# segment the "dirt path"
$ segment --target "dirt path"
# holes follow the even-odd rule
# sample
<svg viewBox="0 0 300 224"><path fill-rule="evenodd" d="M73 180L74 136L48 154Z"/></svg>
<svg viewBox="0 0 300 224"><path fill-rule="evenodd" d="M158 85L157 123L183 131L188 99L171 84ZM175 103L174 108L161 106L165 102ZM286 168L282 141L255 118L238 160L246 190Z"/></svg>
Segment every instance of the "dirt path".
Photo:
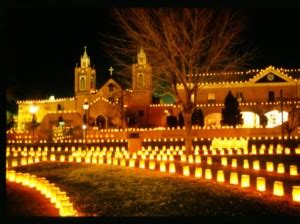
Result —
<svg viewBox="0 0 300 224"><path fill-rule="evenodd" d="M6 190L7 194L6 203L7 208L6 209L6 214L9 216L59 216L59 210L55 208L53 204L51 204L49 200L42 195L37 190L24 186L20 184L10 182L6 182Z"/></svg>

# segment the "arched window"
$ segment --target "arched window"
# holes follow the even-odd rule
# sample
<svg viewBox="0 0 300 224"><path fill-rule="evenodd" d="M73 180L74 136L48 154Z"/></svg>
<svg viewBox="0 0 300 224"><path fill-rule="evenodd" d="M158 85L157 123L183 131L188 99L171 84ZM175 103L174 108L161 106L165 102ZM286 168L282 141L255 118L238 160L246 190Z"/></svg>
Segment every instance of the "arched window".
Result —
<svg viewBox="0 0 300 224"><path fill-rule="evenodd" d="M86 88L86 82L85 77L81 77L80 80L80 90L85 90Z"/></svg>
<svg viewBox="0 0 300 224"><path fill-rule="evenodd" d="M57 110L62 110L62 108L61 104L58 104L57 106Z"/></svg>
<svg viewBox="0 0 300 224"><path fill-rule="evenodd" d="M138 74L138 81L137 79L138 83L138 87L144 87L144 78L143 74Z"/></svg>
<svg viewBox="0 0 300 224"><path fill-rule="evenodd" d="M107 124L106 123L106 118L102 115L98 115L100 116L97 116L96 120L96 124L99 129L105 129Z"/></svg>
<svg viewBox="0 0 300 224"><path fill-rule="evenodd" d="M109 87L109 92L113 92L114 85L111 83L107 86Z"/></svg>
<svg viewBox="0 0 300 224"><path fill-rule="evenodd" d="M59 116L58 121L58 126L62 128L64 127L65 123L65 122L62 116Z"/></svg>

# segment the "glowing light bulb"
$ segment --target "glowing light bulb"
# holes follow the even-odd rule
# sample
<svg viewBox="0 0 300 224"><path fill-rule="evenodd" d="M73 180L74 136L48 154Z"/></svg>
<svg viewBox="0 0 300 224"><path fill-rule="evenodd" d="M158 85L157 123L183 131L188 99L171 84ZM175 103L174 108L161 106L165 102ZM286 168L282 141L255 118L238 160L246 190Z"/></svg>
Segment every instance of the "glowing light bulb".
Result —
<svg viewBox="0 0 300 224"><path fill-rule="evenodd" d="M150 161L149 164L149 169L151 170L155 170L155 165L156 165L155 161Z"/></svg>
<svg viewBox="0 0 300 224"><path fill-rule="evenodd" d="M118 158L113 158L113 165L118 165Z"/></svg>
<svg viewBox="0 0 300 224"><path fill-rule="evenodd" d="M104 159L101 155L99 158L98 156L98 164L104 164Z"/></svg>
<svg viewBox="0 0 300 224"><path fill-rule="evenodd" d="M253 161L253 169L256 170L260 170L260 165L258 160L254 160L256 161Z"/></svg>
<svg viewBox="0 0 300 224"><path fill-rule="evenodd" d="M60 162L65 162L65 155L60 155Z"/></svg>
<svg viewBox="0 0 300 224"><path fill-rule="evenodd" d="M238 173L236 172L231 172L230 175L230 184L237 185L239 184Z"/></svg>
<svg viewBox="0 0 300 224"><path fill-rule="evenodd" d="M174 163L170 163L169 166L169 172L172 173L176 173L176 168Z"/></svg>
<svg viewBox="0 0 300 224"><path fill-rule="evenodd" d="M27 165L27 157L22 157L21 160L21 165Z"/></svg>
<svg viewBox="0 0 300 224"><path fill-rule="evenodd" d="M129 167L133 167L131 168L135 167L135 160L134 159L130 159L129 163Z"/></svg>
<svg viewBox="0 0 300 224"><path fill-rule="evenodd" d="M14 167L18 166L18 162L17 159L13 159L11 165L13 167Z"/></svg>
<svg viewBox="0 0 300 224"><path fill-rule="evenodd" d="M98 157L92 157L92 162L93 164L97 164L98 163L97 158Z"/></svg>
<svg viewBox="0 0 300 224"><path fill-rule="evenodd" d="M212 174L211 169L205 169L205 179L212 179Z"/></svg>
<svg viewBox="0 0 300 224"><path fill-rule="evenodd" d="M221 159L221 163L223 166L227 166L227 158L226 157L222 157Z"/></svg>
<svg viewBox="0 0 300 224"><path fill-rule="evenodd" d="M297 176L298 175L297 166L298 165L290 165L290 175L293 176Z"/></svg>
<svg viewBox="0 0 300 224"><path fill-rule="evenodd" d="M34 162L37 163L41 162L40 161L40 160L39 156L35 156L34 158Z"/></svg>
<svg viewBox="0 0 300 224"><path fill-rule="evenodd" d="M166 172L166 167L165 162L160 162L160 172Z"/></svg>
<svg viewBox="0 0 300 224"><path fill-rule="evenodd" d="M274 171L274 167L273 162L266 162L266 168L267 172L273 172Z"/></svg>
<svg viewBox="0 0 300 224"><path fill-rule="evenodd" d="M186 155L181 155L181 162L186 162Z"/></svg>
<svg viewBox="0 0 300 224"><path fill-rule="evenodd" d="M224 182L225 181L224 172L223 170L218 170L217 173L217 182Z"/></svg>
<svg viewBox="0 0 300 224"><path fill-rule="evenodd" d="M284 196L284 192L283 183L279 181L274 181L273 190L273 195L278 196Z"/></svg>
<svg viewBox="0 0 300 224"><path fill-rule="evenodd" d="M126 166L126 159L124 158L122 158L120 164L122 166Z"/></svg>
<svg viewBox="0 0 300 224"><path fill-rule="evenodd" d="M211 157L207 157L207 164L211 165L212 163L212 158Z"/></svg>
<svg viewBox="0 0 300 224"><path fill-rule="evenodd" d="M257 177L256 180L256 189L259 191L266 191L266 185L265 178L263 177Z"/></svg>
<svg viewBox="0 0 300 224"><path fill-rule="evenodd" d="M245 174L242 174L241 177L241 187L244 188L250 187L250 176Z"/></svg>
<svg viewBox="0 0 300 224"><path fill-rule="evenodd" d="M35 188L37 184L37 177L34 175L30 175L29 180L29 187L31 188Z"/></svg>
<svg viewBox="0 0 300 224"><path fill-rule="evenodd" d="M8 173L8 180L12 182L14 182L16 179L16 172L13 170L9 170Z"/></svg>
<svg viewBox="0 0 300 224"><path fill-rule="evenodd" d="M197 164L201 164L201 156L200 155L196 155L195 158L195 163Z"/></svg>
<svg viewBox="0 0 300 224"><path fill-rule="evenodd" d="M185 176L189 176L190 174L189 166L184 166L183 169L183 175Z"/></svg>
<svg viewBox="0 0 300 224"><path fill-rule="evenodd" d="M188 163L194 163L194 156L193 155L189 155L188 158Z"/></svg>
<svg viewBox="0 0 300 224"><path fill-rule="evenodd" d="M285 148L285 154L289 155L290 153L290 148Z"/></svg>
<svg viewBox="0 0 300 224"><path fill-rule="evenodd" d="M285 173L284 163L283 165L283 163L279 163L277 167L277 173Z"/></svg>
<svg viewBox="0 0 300 224"><path fill-rule="evenodd" d="M144 169L145 167L145 160L140 160L139 163L139 168Z"/></svg>
<svg viewBox="0 0 300 224"><path fill-rule="evenodd" d="M106 162L106 163L110 165L111 163L112 165L112 158L111 157L107 157Z"/></svg>
<svg viewBox="0 0 300 224"><path fill-rule="evenodd" d="M195 177L198 178L202 177L202 168L200 167L196 167L195 170Z"/></svg>
<svg viewBox="0 0 300 224"><path fill-rule="evenodd" d="M235 168L237 167L237 159L234 158L233 157L232 162L231 166Z"/></svg>
<svg viewBox="0 0 300 224"><path fill-rule="evenodd" d="M300 186L293 186L292 195L293 201L298 202L300 202Z"/></svg>

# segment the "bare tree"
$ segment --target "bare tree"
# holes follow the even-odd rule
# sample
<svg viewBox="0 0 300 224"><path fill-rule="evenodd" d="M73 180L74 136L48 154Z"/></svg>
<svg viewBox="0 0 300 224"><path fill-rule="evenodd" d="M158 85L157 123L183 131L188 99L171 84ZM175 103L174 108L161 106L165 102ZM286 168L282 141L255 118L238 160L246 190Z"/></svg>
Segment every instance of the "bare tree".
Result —
<svg viewBox="0 0 300 224"><path fill-rule="evenodd" d="M120 9L114 11L114 16L117 20L117 25L121 28L115 36L109 36L107 43L107 52L114 60L119 67L122 74L131 75L131 65L133 61L127 60L134 56L141 45L146 53L149 63L152 67L154 80L164 80L171 84L172 91L177 98L177 103L181 105L185 121L185 126L186 132L185 141L187 153L191 153L192 143L192 132L191 117L193 112L196 107L198 89L203 87L204 83L212 76L200 76L194 74L213 72L233 71L242 67L250 54L238 47L241 42L241 33L243 26L243 20L238 13L228 10L196 9L160 9ZM180 83L183 88L184 94L180 94L178 89Z"/></svg>
<svg viewBox="0 0 300 224"><path fill-rule="evenodd" d="M286 104L286 107L288 111L288 121L286 121L283 125L284 130L286 131L288 135L288 139L290 140L290 138L291 134L295 131L299 124L300 112L299 108L297 108L297 104L295 101L291 101L291 103L290 104Z"/></svg>

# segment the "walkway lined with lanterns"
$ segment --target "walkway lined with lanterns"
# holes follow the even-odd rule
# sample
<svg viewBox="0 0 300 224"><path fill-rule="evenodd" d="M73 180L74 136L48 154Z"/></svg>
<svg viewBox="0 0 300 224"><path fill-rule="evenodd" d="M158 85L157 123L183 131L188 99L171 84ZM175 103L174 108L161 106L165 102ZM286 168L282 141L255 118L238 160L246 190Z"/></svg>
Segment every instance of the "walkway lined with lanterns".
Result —
<svg viewBox="0 0 300 224"><path fill-rule="evenodd" d="M56 215L65 216L77 216L77 212L74 210L73 205L70 201L68 195L67 197L66 192L60 190L54 183L50 183L46 178L42 177L38 177L35 175L31 175L28 173L15 172L14 170L6 170L6 178L9 182L14 183L20 184L28 188L27 192L32 195L32 197L36 198L41 201L46 199L48 200L47 204L52 204L59 212L54 211L49 209L49 215L58 216ZM25 190L21 188L21 190Z"/></svg>
<svg viewBox="0 0 300 224"><path fill-rule="evenodd" d="M84 149L82 146L60 147L62 146L50 147L46 146L30 147L7 147L7 176L8 180L22 182L25 186L29 180L37 178L27 173L23 174L12 170L14 167L42 162L65 162L76 163L107 164L117 166L127 166L132 168L147 169L154 171L174 173L192 178L197 178L226 184L228 186L244 188L246 193L250 191L255 191L270 195L274 195L280 200L287 200L300 205L300 178L297 165L300 161L300 148L284 148L279 144L275 145L271 144L267 147L263 143L258 149L255 144L248 147L242 139L236 142L236 148L230 143L230 139L226 140L214 139L213 143L214 147L203 145L202 146L196 145L193 151L194 155L186 155L184 146L173 145L158 147L149 145L136 152L128 152L125 146L106 147L104 146L88 146ZM47 188L51 193L49 186L56 187L47 182ZM41 191L48 198L53 197L45 192ZM218 147L218 140L221 145Z"/></svg>
<svg viewBox="0 0 300 224"><path fill-rule="evenodd" d="M9 207L6 212L7 216L59 216L59 210L44 196L40 192L33 188L31 188L20 183L16 183L15 181L7 181L6 184L7 199L5 203L15 205Z"/></svg>

